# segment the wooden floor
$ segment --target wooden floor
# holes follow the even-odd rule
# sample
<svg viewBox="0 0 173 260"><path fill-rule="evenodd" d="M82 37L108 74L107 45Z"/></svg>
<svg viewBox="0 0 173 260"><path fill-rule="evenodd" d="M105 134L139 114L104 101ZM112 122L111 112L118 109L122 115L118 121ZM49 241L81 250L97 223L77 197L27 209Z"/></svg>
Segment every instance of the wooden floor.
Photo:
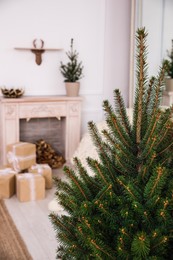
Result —
<svg viewBox="0 0 173 260"><path fill-rule="evenodd" d="M33 258L33 260L56 260L56 250L58 243L56 239L56 235L51 222L48 216L50 212L48 209L48 203L54 198L55 190L55 186L51 189L46 191L46 196L44 200L28 202L19 202L15 195L11 198L5 200L6 205L20 233L27 246L29 251ZM59 178L63 178L63 173L62 169L53 172L53 175L59 176Z"/></svg>

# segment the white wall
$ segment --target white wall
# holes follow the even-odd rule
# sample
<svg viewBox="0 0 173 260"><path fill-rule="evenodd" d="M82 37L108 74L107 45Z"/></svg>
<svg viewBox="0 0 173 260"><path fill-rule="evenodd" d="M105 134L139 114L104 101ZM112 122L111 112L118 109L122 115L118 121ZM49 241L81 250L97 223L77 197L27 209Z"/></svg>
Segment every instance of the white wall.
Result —
<svg viewBox="0 0 173 260"><path fill-rule="evenodd" d="M0 44L0 86L13 87L24 87L26 95L64 95L65 91L62 74L60 74L59 67L60 61L66 61L65 51L68 51L70 46L70 39L74 38L74 46L79 53L79 59L82 60L84 67L84 77L81 81L81 88L80 93L84 98L82 114L82 132L86 131L88 120L98 121L102 120L103 116L102 109L102 103L103 99L107 98L112 102L112 92L116 87L121 89L127 104L128 96L129 53L130 31L130 1L124 0L1 0L0 5L0 33L1 37ZM64 50L60 52L45 52L43 55L43 61L40 66L36 65L34 54L29 51L18 51L13 49L16 47L32 47L32 41L35 39L43 39L46 48L63 48Z"/></svg>
<svg viewBox="0 0 173 260"><path fill-rule="evenodd" d="M105 48L104 71L104 99L105 97L112 101L114 100L112 94L114 89L120 89L125 101L128 107L128 101L129 79L129 61L130 55L129 57L130 47L130 24L131 0L106 0L106 8L105 31Z"/></svg>

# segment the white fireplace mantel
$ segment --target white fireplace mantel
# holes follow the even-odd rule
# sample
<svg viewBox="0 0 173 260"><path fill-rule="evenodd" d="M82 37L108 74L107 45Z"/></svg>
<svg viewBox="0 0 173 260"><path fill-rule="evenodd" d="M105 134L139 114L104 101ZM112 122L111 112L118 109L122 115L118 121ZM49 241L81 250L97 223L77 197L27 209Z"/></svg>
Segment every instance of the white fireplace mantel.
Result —
<svg viewBox="0 0 173 260"><path fill-rule="evenodd" d="M82 97L53 96L25 96L21 98L0 98L0 119L1 123L0 134L0 161L1 165L5 165L7 161L6 156L6 145L21 141L19 132L20 124L20 119L24 119L29 120L32 118L36 118L55 117L59 120L62 116L66 118L65 137L65 157L67 161L69 161L78 145L80 140L81 120L81 111Z"/></svg>

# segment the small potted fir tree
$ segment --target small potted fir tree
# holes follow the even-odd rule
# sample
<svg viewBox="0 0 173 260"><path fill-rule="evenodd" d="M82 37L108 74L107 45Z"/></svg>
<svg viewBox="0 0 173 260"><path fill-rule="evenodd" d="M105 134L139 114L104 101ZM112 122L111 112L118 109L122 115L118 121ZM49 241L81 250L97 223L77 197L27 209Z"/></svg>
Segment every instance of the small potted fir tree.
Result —
<svg viewBox="0 0 173 260"><path fill-rule="evenodd" d="M172 48L170 52L168 51L167 50L168 59L164 59L163 62L163 63L165 66L165 88L166 86L165 90L169 92L173 92L173 39L172 41Z"/></svg>
<svg viewBox="0 0 173 260"><path fill-rule="evenodd" d="M60 70L65 80L64 79L67 95L68 96L78 96L80 86L80 82L79 81L83 76L83 66L81 60L79 63L78 60L78 53L77 51L73 49L73 39L71 39L71 46L70 51L66 52L67 58L68 56L69 61L65 64L61 61L60 66Z"/></svg>

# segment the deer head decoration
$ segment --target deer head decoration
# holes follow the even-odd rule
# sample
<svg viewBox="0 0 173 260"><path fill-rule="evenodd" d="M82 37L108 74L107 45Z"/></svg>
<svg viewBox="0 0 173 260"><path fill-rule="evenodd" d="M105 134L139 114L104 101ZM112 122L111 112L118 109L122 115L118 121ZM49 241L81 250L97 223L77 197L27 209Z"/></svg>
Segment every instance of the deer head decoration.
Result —
<svg viewBox="0 0 173 260"><path fill-rule="evenodd" d="M42 62L42 53L46 52L45 51L45 49L43 49L44 45L44 41L42 39L38 40L39 39L34 39L33 42L33 46L35 47L30 50L35 54L35 60L37 65L40 65Z"/></svg>

